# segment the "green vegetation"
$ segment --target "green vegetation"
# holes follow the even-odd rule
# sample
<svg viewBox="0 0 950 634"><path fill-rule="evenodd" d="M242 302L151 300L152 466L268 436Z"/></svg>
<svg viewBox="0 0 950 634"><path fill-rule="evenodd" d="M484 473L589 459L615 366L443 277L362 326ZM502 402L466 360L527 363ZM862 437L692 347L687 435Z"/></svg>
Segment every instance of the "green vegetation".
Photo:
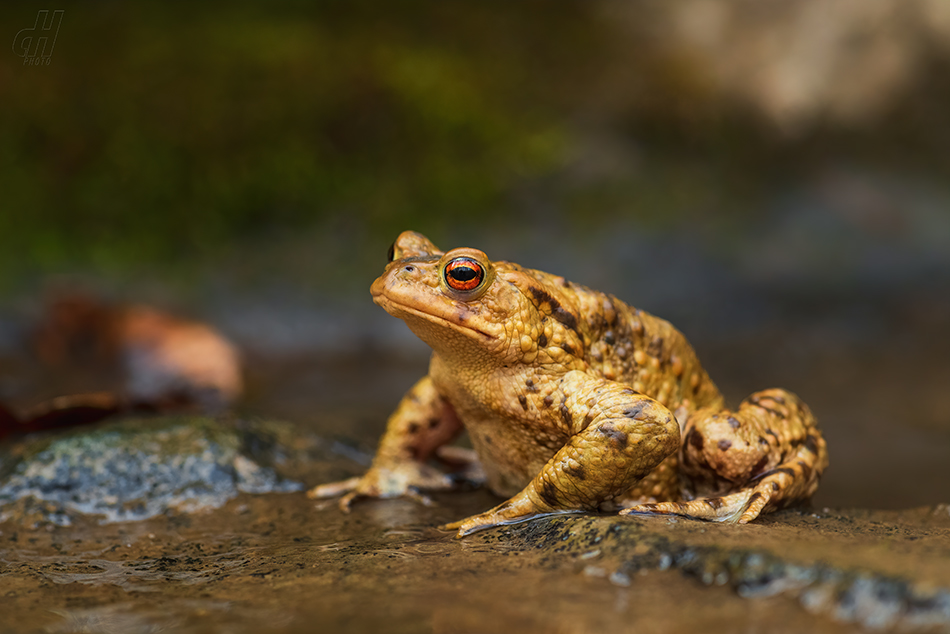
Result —
<svg viewBox="0 0 950 634"><path fill-rule="evenodd" d="M783 137L753 108L714 90L704 66L667 42L649 19L652 9L633 27L616 28L603 4L575 0L552 5L538 1L461 3L330 0L317 3L197 3L184 8L156 2L68 4L49 66L29 67L10 51L0 57L0 288L50 273L76 271L131 279L142 272L172 278L215 267L269 280L287 274L333 281L358 253L376 266L389 241L403 228L421 228L437 240L472 228L514 234L555 226L577 229L608 227L620 217L663 227L714 217L724 244L768 196L836 153L898 166L950 169L945 156L947 73L930 70L918 82L938 98L906 97L870 129L818 122L796 138ZM7 40L36 19L36 6L21 4L0 9Z"/></svg>
<svg viewBox="0 0 950 634"><path fill-rule="evenodd" d="M545 173L560 160L566 136L544 78L569 76L572 41L584 35L577 10L547 15L538 2L498 9L474 3L444 7L421 3L326 2L277 4L264 8L200 3L182 9L158 4L87 4L67 7L50 66L29 68L13 55L0 56L0 184L4 210L0 220L0 265L4 270L53 271L76 265L103 271L219 255L246 241L304 231L336 231L356 223L358 233L391 238L398 230L424 221L451 222L453 218L503 216L502 200L515 181ZM8 24L31 25L36 13L25 9L3 20Z"/></svg>

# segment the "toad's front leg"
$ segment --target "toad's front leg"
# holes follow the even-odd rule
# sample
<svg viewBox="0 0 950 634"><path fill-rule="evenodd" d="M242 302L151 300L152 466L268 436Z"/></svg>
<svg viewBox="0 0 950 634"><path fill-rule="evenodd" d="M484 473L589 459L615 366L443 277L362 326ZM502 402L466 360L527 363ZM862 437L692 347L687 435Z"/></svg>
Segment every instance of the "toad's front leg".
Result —
<svg viewBox="0 0 950 634"><path fill-rule="evenodd" d="M451 406L439 395L430 377L426 376L416 383L406 394L388 421L386 432L382 439L370 469L364 475L339 482L320 485L307 492L310 498L324 498L342 495L339 506L346 511L353 502L360 498L387 498L409 496L424 502L429 501L420 491L453 488L454 479L427 463L432 456L442 457L438 451L459 434L463 427Z"/></svg>
<svg viewBox="0 0 950 634"><path fill-rule="evenodd" d="M541 515L566 512L593 511L621 496L679 447L680 435L678 424L669 410L656 401L634 391L625 385L573 371L564 376L555 397L555 403L560 395L562 404L558 410L570 418L570 439L547 463L525 488L506 502L486 512L445 526L457 530L460 537L481 529L523 521Z"/></svg>

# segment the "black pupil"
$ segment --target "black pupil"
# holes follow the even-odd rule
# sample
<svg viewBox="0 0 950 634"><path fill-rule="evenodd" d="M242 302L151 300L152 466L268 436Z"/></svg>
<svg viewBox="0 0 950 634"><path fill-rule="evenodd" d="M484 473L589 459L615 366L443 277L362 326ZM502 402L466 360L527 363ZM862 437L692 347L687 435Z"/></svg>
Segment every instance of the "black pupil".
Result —
<svg viewBox="0 0 950 634"><path fill-rule="evenodd" d="M460 266L452 269L450 272L451 276L458 281L465 282L472 280L478 276L478 272L473 268L466 266Z"/></svg>

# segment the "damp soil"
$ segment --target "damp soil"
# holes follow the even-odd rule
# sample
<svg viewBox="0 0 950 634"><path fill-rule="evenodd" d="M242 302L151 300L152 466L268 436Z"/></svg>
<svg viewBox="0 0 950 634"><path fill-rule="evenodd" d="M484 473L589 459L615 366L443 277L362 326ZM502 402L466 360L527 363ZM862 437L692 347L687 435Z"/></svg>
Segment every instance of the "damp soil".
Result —
<svg viewBox="0 0 950 634"><path fill-rule="evenodd" d="M9 515L0 525L0 632L451 632L924 631L950 632L950 479L941 476L950 452L945 428L918 422L938 419L941 392L904 372L913 359L919 378L921 354L900 364L900 353L873 365L846 350L810 359L807 373L795 366L767 368L779 385L792 377L819 415L829 438L832 465L811 507L778 512L742 527L667 518L565 515L480 532L461 540L437 526L490 508L499 500L482 489L437 495L431 508L406 500L368 501L343 514L333 501L311 502L301 492L241 493L219 508L194 512L170 511L143 521L103 523L95 516L75 516L68 527L54 524L34 514ZM309 487L363 472L390 407L425 368L425 359L353 359L250 360L250 391L240 415L288 421L317 452L284 475ZM717 375L728 395L733 385L761 387L754 379L721 367ZM942 368L943 350L934 350L933 367ZM762 344L749 342L750 355Z"/></svg>

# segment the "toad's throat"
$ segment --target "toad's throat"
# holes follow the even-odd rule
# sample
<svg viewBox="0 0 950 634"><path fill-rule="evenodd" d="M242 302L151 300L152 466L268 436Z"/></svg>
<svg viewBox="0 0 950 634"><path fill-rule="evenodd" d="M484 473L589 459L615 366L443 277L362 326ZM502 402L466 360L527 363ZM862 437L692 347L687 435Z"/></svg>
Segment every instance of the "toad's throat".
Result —
<svg viewBox="0 0 950 634"><path fill-rule="evenodd" d="M460 318L453 319L449 317L420 310L409 305L395 300L385 295L382 294L373 296L375 302L396 317L401 317L398 313L407 313L419 317L436 324L446 325L463 332L470 333L484 339L491 340L495 339L495 336L474 326L463 323Z"/></svg>

